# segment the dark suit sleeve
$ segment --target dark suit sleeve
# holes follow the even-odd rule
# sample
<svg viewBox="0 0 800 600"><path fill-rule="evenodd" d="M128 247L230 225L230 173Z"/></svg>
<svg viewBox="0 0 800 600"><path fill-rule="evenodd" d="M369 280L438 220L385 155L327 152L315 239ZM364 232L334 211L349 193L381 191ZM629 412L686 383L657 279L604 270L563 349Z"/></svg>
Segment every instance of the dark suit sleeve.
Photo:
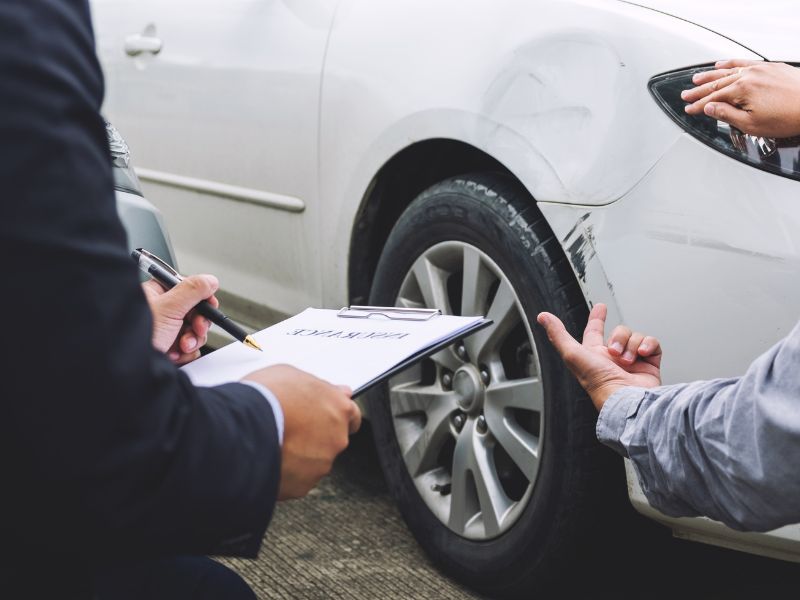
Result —
<svg viewBox="0 0 800 600"><path fill-rule="evenodd" d="M99 553L106 557L126 553L255 553L274 507L280 468L276 424L269 404L256 390L237 384L207 389L197 388L150 345L151 316L138 282L137 271L126 251L125 235L116 213L107 143L99 112L103 90L86 0L4 0L0 5L0 159L2 290L0 305L3 337L0 390L0 459L3 481L0 497L0 529L17 539L37 540L43 549Z"/></svg>

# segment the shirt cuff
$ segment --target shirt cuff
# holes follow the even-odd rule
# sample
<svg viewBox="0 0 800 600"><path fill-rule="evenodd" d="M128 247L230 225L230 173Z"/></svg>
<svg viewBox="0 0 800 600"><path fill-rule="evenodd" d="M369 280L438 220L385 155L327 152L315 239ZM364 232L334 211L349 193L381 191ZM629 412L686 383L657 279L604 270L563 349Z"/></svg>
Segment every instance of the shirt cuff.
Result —
<svg viewBox="0 0 800 600"><path fill-rule="evenodd" d="M627 458L629 453L621 441L628 419L635 416L641 403L647 392L645 388L631 387L624 387L613 393L606 401L600 411L596 427L596 434L599 441L623 456Z"/></svg>
<svg viewBox="0 0 800 600"><path fill-rule="evenodd" d="M271 406L274 416L279 438L279 443L282 447L284 431L284 414L281 406L274 394L264 386L254 381L240 381L239 383L252 387L261 393Z"/></svg>

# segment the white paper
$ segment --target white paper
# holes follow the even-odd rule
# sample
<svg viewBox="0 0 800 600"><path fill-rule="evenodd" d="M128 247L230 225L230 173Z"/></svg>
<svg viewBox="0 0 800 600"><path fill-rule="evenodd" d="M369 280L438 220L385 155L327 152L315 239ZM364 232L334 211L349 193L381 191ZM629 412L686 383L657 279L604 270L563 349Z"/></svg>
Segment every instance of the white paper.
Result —
<svg viewBox="0 0 800 600"><path fill-rule="evenodd" d="M354 391L390 370L405 359L482 321L483 317L436 316L426 321L404 321L381 318L359 319L337 317L337 311L310 308L297 315L252 335L264 351L259 352L238 342L232 343L183 367L184 371L197 386L210 386L236 381L261 368L277 364L288 364L312 374L331 383L349 385Z"/></svg>

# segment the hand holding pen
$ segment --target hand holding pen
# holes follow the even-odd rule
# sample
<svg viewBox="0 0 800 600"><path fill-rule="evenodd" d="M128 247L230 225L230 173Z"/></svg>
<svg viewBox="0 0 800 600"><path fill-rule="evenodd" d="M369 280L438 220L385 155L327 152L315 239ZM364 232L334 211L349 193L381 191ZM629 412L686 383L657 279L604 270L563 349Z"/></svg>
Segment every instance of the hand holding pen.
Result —
<svg viewBox="0 0 800 600"><path fill-rule="evenodd" d="M141 284L152 314L152 344L154 348L166 354L170 361L178 365L184 365L200 357L200 349L206 342L210 321L193 309L199 301L206 299L214 305L218 302L213 295L219 284L213 275L193 275L184 278L180 284L168 291L152 279Z"/></svg>
<svg viewBox="0 0 800 600"><path fill-rule="evenodd" d="M210 275L196 275L184 278L165 262L145 250L138 249L131 254L142 271L152 277L152 281L144 283L143 287L154 316L153 344L156 348L167 353L171 360L178 364L184 364L198 357L200 347L204 344L210 321L218 325L238 340L255 349L260 350L255 340L217 308L219 304L213 294L219 286L216 278ZM165 290L173 290L168 295Z"/></svg>

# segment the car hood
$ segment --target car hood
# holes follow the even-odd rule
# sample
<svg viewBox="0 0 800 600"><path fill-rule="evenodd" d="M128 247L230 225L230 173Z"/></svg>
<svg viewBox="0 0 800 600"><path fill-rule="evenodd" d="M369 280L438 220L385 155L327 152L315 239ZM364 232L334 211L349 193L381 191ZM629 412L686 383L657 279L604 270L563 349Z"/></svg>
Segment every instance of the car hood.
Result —
<svg viewBox="0 0 800 600"><path fill-rule="evenodd" d="M800 17L798 13L796 0L729 0L721 1L699 0L641 0L626 3L647 8L688 21L726 37L769 60L777 61L800 62Z"/></svg>

